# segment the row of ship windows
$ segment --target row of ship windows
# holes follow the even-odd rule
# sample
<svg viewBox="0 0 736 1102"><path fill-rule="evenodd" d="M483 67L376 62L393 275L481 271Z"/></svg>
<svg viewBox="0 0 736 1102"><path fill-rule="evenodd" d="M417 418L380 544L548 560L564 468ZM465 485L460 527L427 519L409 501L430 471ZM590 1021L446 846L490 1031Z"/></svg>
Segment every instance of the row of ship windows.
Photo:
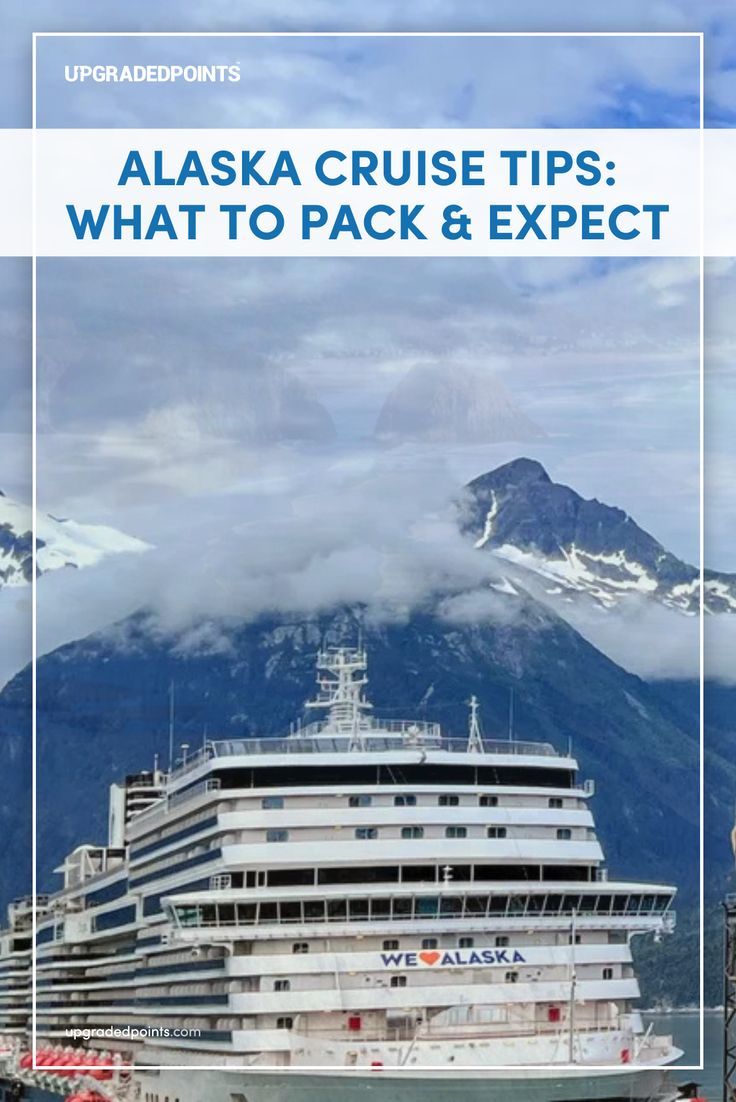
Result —
<svg viewBox="0 0 736 1102"><path fill-rule="evenodd" d="M140 844L134 844L131 848L131 856L140 857L159 848L172 843L195 831L198 824L201 830L217 822L212 816L212 809L208 808L185 818L176 827L156 832L145 837ZM383 804L389 800L385 797L375 797L370 794L358 794L347 797L347 806L351 808L360 808ZM472 796L466 798L455 794L444 793L436 797L436 804L441 807L469 806L475 802ZM260 806L264 809L282 809L297 802L278 796L266 796L261 799ZM425 802L425 798L419 799L415 794L403 793L392 797L393 807L412 807ZM499 796L485 793L477 796L477 805L481 807L499 807ZM551 809L562 809L566 803L570 806L577 805L580 801L564 800L560 797L547 797L547 806ZM426 803L432 798L427 796Z"/></svg>
<svg viewBox="0 0 736 1102"><path fill-rule="evenodd" d="M376 802L381 803L380 797L377 802L372 795L368 794L349 795L346 805L351 808L359 808L371 806ZM393 796L393 806L400 807L411 807L419 805L417 795L404 793ZM461 801L461 796L454 794L442 794L437 797L437 805L441 807L449 807L460 806L461 802L469 804L471 800ZM261 804L262 809L283 809L285 805L285 798L280 796L267 796L262 799ZM479 807L499 807L499 797L495 795L481 794L476 801ZM562 797L549 797L546 804L550 808L560 809L565 805Z"/></svg>
<svg viewBox="0 0 736 1102"><path fill-rule="evenodd" d="M597 870L587 865L573 865L569 863L553 865L497 863L455 864L439 864L370 865L361 863L348 866L308 867L279 867L220 873L210 878L209 887L214 889L276 887L351 884L365 885L382 882L391 883L442 882L450 875L451 879L460 881L521 880L589 881L597 878Z"/></svg>
<svg viewBox="0 0 736 1102"><path fill-rule="evenodd" d="M251 925L263 923L305 923L440 919L492 917L557 916L565 915L630 916L661 914L668 910L669 896L556 894L510 895L420 896L400 898L343 899L244 903L203 903L195 905L178 904L172 907L180 926L206 927Z"/></svg>
<svg viewBox="0 0 736 1102"><path fill-rule="evenodd" d="M378 827L368 827L364 826L355 828L354 835L357 840L370 840L379 838L380 834ZM400 836L402 840L420 839L425 837L425 829L420 826L401 827ZM265 836L268 843L286 842L289 840L290 834L287 829L267 829ZM445 828L444 834L445 838L468 838L468 827L452 825ZM505 839L508 835L507 828L499 826L488 826L486 830L486 837L492 839ZM555 838L562 841L572 840L573 836L572 828L557 828Z"/></svg>
<svg viewBox="0 0 736 1102"><path fill-rule="evenodd" d="M186 826L176 831L170 832L155 841L132 847L130 857L141 858L201 830L216 826L218 820L212 817L210 812L208 816L198 815ZM348 796L348 807L353 808L364 808L374 805L374 797L368 793ZM416 794L404 793L393 796L393 805L397 807L417 807L418 801ZM284 796L266 796L261 799L261 808L273 810L284 809L286 805ZM442 794L437 797L437 805L441 807L451 807L460 806L461 800L457 794ZM482 807L499 807L499 796L482 793L478 798L478 805ZM561 809L565 805L562 797L548 797L547 806L551 809ZM276 831L269 831L267 841L288 841L288 834ZM488 837L506 837L505 830L498 828L500 833L489 833ZM448 833L446 837L467 837L466 833ZM163 862L160 860L150 865L146 864L146 868L156 869ZM364 837L376 837L376 834L366 833L355 836ZM404 834L403 837L421 837L416 834ZM88 901L96 903L104 901L100 898Z"/></svg>

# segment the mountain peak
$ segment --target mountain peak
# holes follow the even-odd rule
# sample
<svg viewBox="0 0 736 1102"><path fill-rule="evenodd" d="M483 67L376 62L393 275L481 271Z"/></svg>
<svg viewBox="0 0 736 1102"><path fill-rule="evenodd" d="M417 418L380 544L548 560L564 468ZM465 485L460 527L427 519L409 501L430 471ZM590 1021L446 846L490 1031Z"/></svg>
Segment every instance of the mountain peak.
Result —
<svg viewBox="0 0 736 1102"><path fill-rule="evenodd" d="M539 461L525 457L520 457L513 460L479 476L468 483L467 489L474 492L492 487L499 489L504 488L517 488L533 482L551 484L552 480L543 466Z"/></svg>
<svg viewBox="0 0 736 1102"><path fill-rule="evenodd" d="M566 601L583 594L604 607L611 607L630 596L650 598L691 615L699 610L698 570L674 556L621 509L581 495L568 486L553 481L539 462L522 456L472 480L466 487L462 524L463 530L474 539L476 547L508 562L510 572L521 571L529 585L540 579L544 592ZM710 611L736 612L736 581L732 576L708 573L706 579L706 604Z"/></svg>

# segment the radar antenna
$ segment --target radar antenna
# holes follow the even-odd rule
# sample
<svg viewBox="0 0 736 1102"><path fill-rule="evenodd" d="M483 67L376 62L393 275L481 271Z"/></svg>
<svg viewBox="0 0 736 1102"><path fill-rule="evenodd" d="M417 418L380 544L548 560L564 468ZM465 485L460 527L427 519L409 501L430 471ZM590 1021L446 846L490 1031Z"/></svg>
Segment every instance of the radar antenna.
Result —
<svg viewBox="0 0 736 1102"><path fill-rule="evenodd" d="M373 707L363 694L363 690L367 683L367 657L364 648L333 647L321 650L317 657L319 693L316 698L306 704L307 709L326 709L328 714L325 726L321 733L349 737L349 749L360 749L365 735L372 729L370 720L366 714Z"/></svg>

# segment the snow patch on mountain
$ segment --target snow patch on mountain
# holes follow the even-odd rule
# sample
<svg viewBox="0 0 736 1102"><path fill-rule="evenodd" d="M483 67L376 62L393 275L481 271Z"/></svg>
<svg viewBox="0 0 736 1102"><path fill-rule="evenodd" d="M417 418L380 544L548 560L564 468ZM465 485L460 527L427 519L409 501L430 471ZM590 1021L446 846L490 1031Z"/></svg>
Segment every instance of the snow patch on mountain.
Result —
<svg viewBox="0 0 736 1102"><path fill-rule="evenodd" d="M39 575L62 567L83 568L95 565L108 556L127 553L141 553L150 549L150 544L105 525L89 525L47 514L38 514L36 530L36 562ZM21 586L29 584L32 579L32 508L8 497L0 491L0 586Z"/></svg>
<svg viewBox="0 0 736 1102"><path fill-rule="evenodd" d="M546 590L549 594L562 593L565 589L588 593L607 607L614 606L623 592L652 593L656 591L658 583L639 562L629 561L621 551L608 555L587 553L573 544L569 549L562 549L561 558L547 558L519 548L511 544L505 544L493 550L495 555L521 566L544 578L559 584L553 589ZM606 573L606 567L614 567L613 571Z"/></svg>

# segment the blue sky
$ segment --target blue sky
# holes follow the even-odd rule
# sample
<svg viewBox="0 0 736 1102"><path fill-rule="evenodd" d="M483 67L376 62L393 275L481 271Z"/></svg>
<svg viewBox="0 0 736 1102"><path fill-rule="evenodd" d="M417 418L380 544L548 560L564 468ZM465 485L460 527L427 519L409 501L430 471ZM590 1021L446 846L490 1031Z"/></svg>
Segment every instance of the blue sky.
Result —
<svg viewBox="0 0 736 1102"><path fill-rule="evenodd" d="M69 0L61 6L52 0L38 0L32 6L15 1L5 19L5 33L0 44L0 124L13 127L30 124L30 35L32 30L136 30L245 30L274 31L297 30L375 30L532 31L705 31L706 39L707 124L732 126L736 113L736 28L730 0L620 0L616 3L589 3L584 0L495 0L414 0L409 4L390 0L375 0L370 4L353 0L196 0L184 6L174 0L159 0L154 6L144 0L130 0L123 6L108 0L91 5L85 0ZM633 103L653 87L645 71L652 64L645 59L640 71L618 88ZM682 86L655 75L655 84L662 85L657 95L672 96L676 102L683 97ZM603 68L597 63L590 65L590 82L596 84L596 70ZM662 101L659 105L661 116L671 105ZM555 88L549 83L546 90L554 97Z"/></svg>

